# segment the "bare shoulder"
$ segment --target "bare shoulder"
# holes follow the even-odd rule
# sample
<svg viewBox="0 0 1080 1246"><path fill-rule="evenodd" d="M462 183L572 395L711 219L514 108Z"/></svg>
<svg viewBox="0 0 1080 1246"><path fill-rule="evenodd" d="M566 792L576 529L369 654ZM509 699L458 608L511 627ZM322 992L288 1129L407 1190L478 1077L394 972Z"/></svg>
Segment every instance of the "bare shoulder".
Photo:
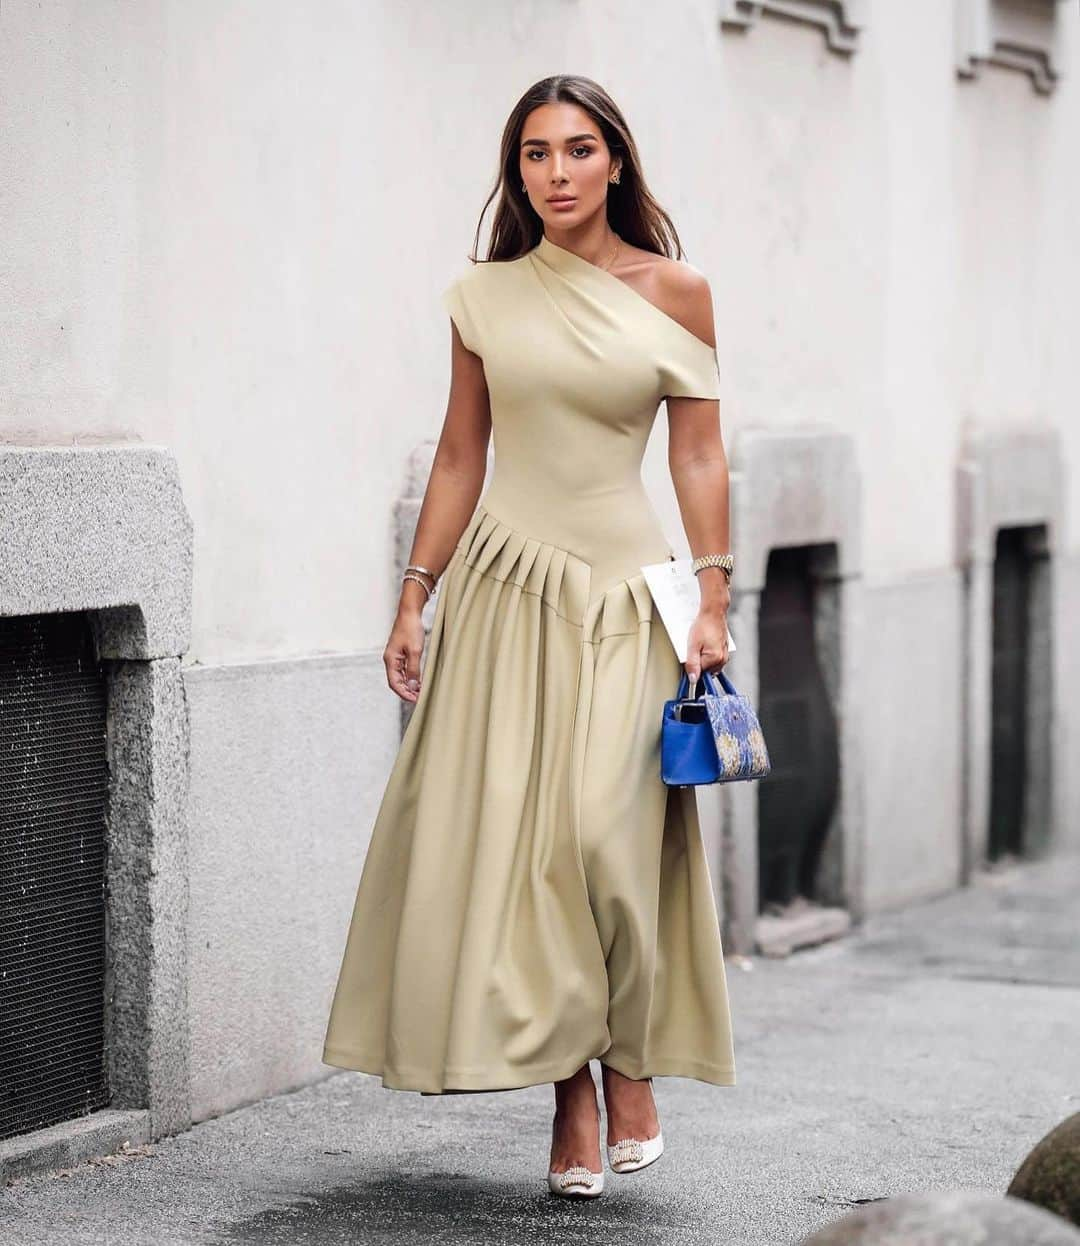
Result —
<svg viewBox="0 0 1080 1246"><path fill-rule="evenodd" d="M685 261L673 259L636 248L630 248L624 278L652 303L708 345L715 346L715 329L711 287L705 275Z"/></svg>
<svg viewBox="0 0 1080 1246"><path fill-rule="evenodd" d="M711 288L705 275L685 261L660 257L665 302L663 309L693 334L711 346L715 345L714 313Z"/></svg>

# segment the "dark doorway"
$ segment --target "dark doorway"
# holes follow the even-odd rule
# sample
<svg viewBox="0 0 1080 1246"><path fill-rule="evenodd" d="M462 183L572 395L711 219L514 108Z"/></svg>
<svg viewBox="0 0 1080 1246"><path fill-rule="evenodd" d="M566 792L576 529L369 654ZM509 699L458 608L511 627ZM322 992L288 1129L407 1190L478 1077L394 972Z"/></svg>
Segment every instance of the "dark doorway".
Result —
<svg viewBox="0 0 1080 1246"><path fill-rule="evenodd" d="M1001 527L996 534L993 579L991 693L991 749L988 855L992 861L1007 855L1028 856L1043 845L1048 820L1050 711L1049 648L1049 594L1045 588L1047 567L1045 526Z"/></svg>
<svg viewBox="0 0 1080 1246"><path fill-rule="evenodd" d="M790 904L797 896L817 900L815 882L838 794L839 754L836 718L815 639L815 556L821 553L816 546L775 548L769 556L759 615L759 717L773 768L758 790L759 909Z"/></svg>

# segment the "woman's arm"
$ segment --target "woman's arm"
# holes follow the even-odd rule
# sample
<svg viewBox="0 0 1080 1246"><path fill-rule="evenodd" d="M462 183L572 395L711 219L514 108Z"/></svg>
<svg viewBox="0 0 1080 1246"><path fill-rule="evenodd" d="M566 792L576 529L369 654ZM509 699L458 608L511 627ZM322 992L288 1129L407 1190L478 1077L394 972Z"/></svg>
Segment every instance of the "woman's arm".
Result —
<svg viewBox="0 0 1080 1246"><path fill-rule="evenodd" d="M409 560L440 576L452 557L457 543L474 510L483 485L491 426L489 397L481 359L465 347L452 320L452 374L446 413L421 506ZM403 578L396 617L383 655L389 687L403 699L415 702L419 696L420 660L424 637L421 613L427 598L421 583Z"/></svg>
<svg viewBox="0 0 1080 1246"><path fill-rule="evenodd" d="M669 396L666 400L669 425L668 450L669 467L692 557L730 551L729 476L719 417L719 402L715 399ZM715 670L728 662L727 615L731 597L725 573L720 567L706 567L698 573L702 603L689 635L685 670L691 679L699 678L702 669ZM683 273L679 320L709 345L715 345L712 297L707 280L693 269Z"/></svg>

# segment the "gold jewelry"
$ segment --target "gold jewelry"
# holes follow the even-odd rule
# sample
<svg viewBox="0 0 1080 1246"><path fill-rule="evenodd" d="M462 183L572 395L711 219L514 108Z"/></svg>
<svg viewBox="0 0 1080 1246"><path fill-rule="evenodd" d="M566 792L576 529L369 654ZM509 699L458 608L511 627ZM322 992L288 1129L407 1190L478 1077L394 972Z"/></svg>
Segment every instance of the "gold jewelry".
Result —
<svg viewBox="0 0 1080 1246"><path fill-rule="evenodd" d="M613 252L607 263L599 266L605 271L609 270L611 265L616 257L621 243L621 238L616 234L616 244Z"/></svg>
<svg viewBox="0 0 1080 1246"><path fill-rule="evenodd" d="M614 184L618 185L620 183L621 167L617 167L610 176L609 181Z"/></svg>
<svg viewBox="0 0 1080 1246"><path fill-rule="evenodd" d="M404 570L414 570L430 577L433 583L434 584L437 579L436 574L424 567L418 564L409 563Z"/></svg>
<svg viewBox="0 0 1080 1246"><path fill-rule="evenodd" d="M692 570L694 574L708 566L719 566L724 572L727 582L730 583L734 567L734 557L730 552L723 554L711 554L695 558L692 563Z"/></svg>
<svg viewBox="0 0 1080 1246"><path fill-rule="evenodd" d="M403 579L410 579L421 584L427 594L427 598L431 597L435 590L429 587L425 581L418 575L410 571L403 572Z"/></svg>

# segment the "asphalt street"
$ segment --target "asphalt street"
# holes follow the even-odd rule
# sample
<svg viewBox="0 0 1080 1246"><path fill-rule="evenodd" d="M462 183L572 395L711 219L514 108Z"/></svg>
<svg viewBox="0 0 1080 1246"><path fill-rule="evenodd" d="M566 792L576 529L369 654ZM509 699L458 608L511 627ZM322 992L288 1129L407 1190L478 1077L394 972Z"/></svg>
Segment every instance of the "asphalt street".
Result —
<svg viewBox="0 0 1080 1246"><path fill-rule="evenodd" d="M1080 857L1070 857L988 873L967 889L872 919L845 939L783 959L728 960L739 1084L726 1088L666 1077L654 1082L666 1143L663 1159L638 1175L609 1176L601 1199L574 1203L548 1195L545 1179L552 1101L551 1087L441 1099L385 1090L368 1075L339 1072L310 1087L255 1104L125 1155L80 1165L62 1174L21 1179L0 1190L0 1240L7 1246L245 1243L622 1243L786 1245L859 1205L902 1192L966 1188L1002 1192L1035 1141L1080 1107Z"/></svg>

